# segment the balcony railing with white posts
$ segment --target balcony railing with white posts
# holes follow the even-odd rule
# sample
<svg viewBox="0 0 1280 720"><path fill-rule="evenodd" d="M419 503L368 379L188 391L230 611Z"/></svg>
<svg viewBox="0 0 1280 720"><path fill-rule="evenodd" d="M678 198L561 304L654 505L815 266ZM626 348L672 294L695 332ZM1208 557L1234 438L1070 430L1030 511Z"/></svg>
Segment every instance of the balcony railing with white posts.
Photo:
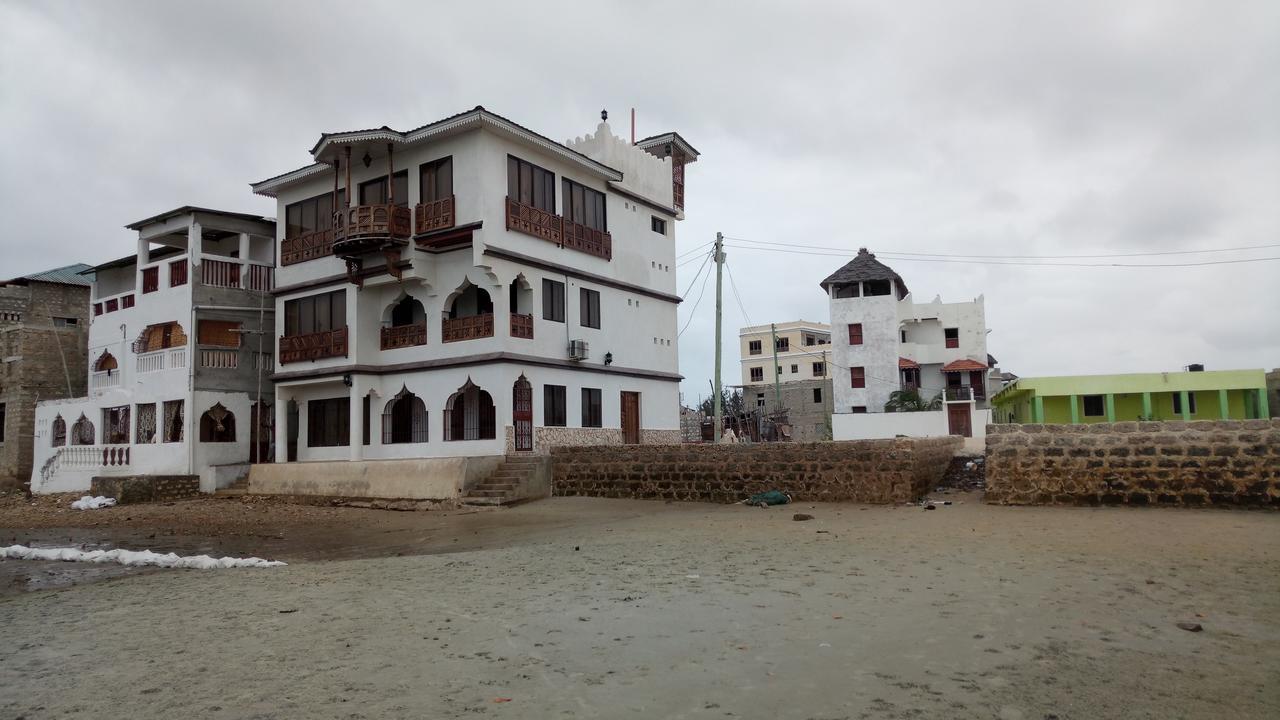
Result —
<svg viewBox="0 0 1280 720"><path fill-rule="evenodd" d="M121 385L121 374L118 369L107 371L95 372L91 374L90 383L90 389L94 391L104 391Z"/></svg>
<svg viewBox="0 0 1280 720"><path fill-rule="evenodd" d="M187 351L185 347L179 347L145 353L141 353L136 356L136 373L145 374L176 368L186 368Z"/></svg>
<svg viewBox="0 0 1280 720"><path fill-rule="evenodd" d="M199 367L205 368L222 369L234 369L238 367L239 351L235 349L216 349L200 348L199 353L200 363Z"/></svg>

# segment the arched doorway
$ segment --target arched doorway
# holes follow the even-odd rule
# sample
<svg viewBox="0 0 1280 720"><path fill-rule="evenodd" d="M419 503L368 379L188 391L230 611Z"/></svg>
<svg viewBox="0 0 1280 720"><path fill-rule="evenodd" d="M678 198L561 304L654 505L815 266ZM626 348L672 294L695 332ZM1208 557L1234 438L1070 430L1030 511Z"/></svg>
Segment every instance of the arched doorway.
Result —
<svg viewBox="0 0 1280 720"><path fill-rule="evenodd" d="M532 386L523 374L517 380L513 387L513 415L514 447L516 451L532 451L534 443L533 430Z"/></svg>
<svg viewBox="0 0 1280 720"><path fill-rule="evenodd" d="M407 386L402 386L402 390L388 402L382 415L382 444L424 443L428 441L428 420L425 405L419 397L407 390Z"/></svg>
<svg viewBox="0 0 1280 720"><path fill-rule="evenodd" d="M496 414L491 395L477 386L469 379L450 397L446 405L444 428L446 441L492 439L496 438Z"/></svg>

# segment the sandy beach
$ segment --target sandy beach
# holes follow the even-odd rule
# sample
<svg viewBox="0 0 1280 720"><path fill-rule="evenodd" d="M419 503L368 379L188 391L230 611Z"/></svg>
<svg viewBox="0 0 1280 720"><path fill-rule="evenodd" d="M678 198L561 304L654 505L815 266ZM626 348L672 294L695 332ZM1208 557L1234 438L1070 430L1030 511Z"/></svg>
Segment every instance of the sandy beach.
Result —
<svg viewBox="0 0 1280 720"><path fill-rule="evenodd" d="M1079 718L1260 718L1280 716L1280 514L1260 512L982 506L975 495L951 495L958 503L932 511L908 507L804 504L775 509L571 498L476 514L401 513L325 508L281 511L316 517L264 523L225 545L214 535L199 542L289 561L285 568L210 571L154 570L0 598L5 640L0 649L0 717L262 718L574 717L585 718L986 718L1040 720ZM95 533L137 539L182 503L112 527L3 529L4 538L82 539ZM1201 633L1178 629L1178 622L1200 623ZM792 521L795 511L815 515L811 522ZM4 573L19 561L0 561Z"/></svg>

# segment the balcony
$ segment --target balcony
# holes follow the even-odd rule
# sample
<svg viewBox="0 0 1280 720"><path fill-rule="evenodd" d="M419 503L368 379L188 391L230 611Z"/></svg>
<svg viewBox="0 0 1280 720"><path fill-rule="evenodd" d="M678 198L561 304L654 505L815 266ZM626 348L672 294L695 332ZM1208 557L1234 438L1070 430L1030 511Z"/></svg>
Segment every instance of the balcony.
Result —
<svg viewBox="0 0 1280 720"><path fill-rule="evenodd" d="M346 257L376 251L406 243L411 234L413 215L408 207L382 204L353 206L339 210L335 214L332 251L335 256Z"/></svg>
<svg viewBox="0 0 1280 720"><path fill-rule="evenodd" d="M608 232L593 229L549 212L506 197L506 228L611 261L611 236Z"/></svg>
<svg viewBox="0 0 1280 720"><path fill-rule="evenodd" d="M222 369L236 369L238 365L239 351L235 349L201 349L198 351L199 355L199 366L203 368Z"/></svg>
<svg viewBox="0 0 1280 720"><path fill-rule="evenodd" d="M427 329L426 322L397 326L382 327L380 333L380 350L390 350L423 345L427 344Z"/></svg>
<svg viewBox="0 0 1280 720"><path fill-rule="evenodd" d="M334 231L330 229L323 229L289 238L282 241L280 255L280 265L290 265L332 255L334 239Z"/></svg>
<svg viewBox="0 0 1280 720"><path fill-rule="evenodd" d="M266 265L246 263L236 260L222 260L205 257L200 264L201 283L206 286L233 289L244 289L260 292L270 291L273 286L273 267Z"/></svg>
<svg viewBox="0 0 1280 720"><path fill-rule="evenodd" d="M449 197L416 205L414 209L414 234L422 234L454 227L455 221L455 205L454 196L450 195Z"/></svg>
<svg viewBox="0 0 1280 720"><path fill-rule="evenodd" d="M92 372L90 380L90 389L93 391L101 392L121 385L121 374L119 370L110 370L108 371Z"/></svg>
<svg viewBox="0 0 1280 720"><path fill-rule="evenodd" d="M528 339L532 340L534 337L533 315L529 314L517 314L513 313L510 317L510 336L514 338Z"/></svg>
<svg viewBox="0 0 1280 720"><path fill-rule="evenodd" d="M447 319L442 320L442 341L446 343L484 338L494 336L494 314L486 314Z"/></svg>
<svg viewBox="0 0 1280 720"><path fill-rule="evenodd" d="M972 387L966 386L961 386L959 387L947 387L944 391L944 398L946 402L967 402L973 399Z"/></svg>
<svg viewBox="0 0 1280 720"><path fill-rule="evenodd" d="M337 329L293 336L280 336L279 341L279 361L280 365L308 360L315 360L334 357L346 357L348 352L348 331L345 326Z"/></svg>
<svg viewBox="0 0 1280 720"><path fill-rule="evenodd" d="M136 373L141 374L151 373L169 369L186 367L186 347L177 347L179 348L164 349L152 352L140 353L136 355Z"/></svg>

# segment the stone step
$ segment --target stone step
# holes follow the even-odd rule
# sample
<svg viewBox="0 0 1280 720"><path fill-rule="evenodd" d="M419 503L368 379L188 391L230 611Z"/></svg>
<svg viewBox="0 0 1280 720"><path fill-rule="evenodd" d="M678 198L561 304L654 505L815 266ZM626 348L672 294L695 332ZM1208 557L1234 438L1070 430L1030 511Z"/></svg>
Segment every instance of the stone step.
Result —
<svg viewBox="0 0 1280 720"><path fill-rule="evenodd" d="M477 488L470 491L470 496L483 497L506 497L510 495L509 491L501 490L494 490Z"/></svg>
<svg viewBox="0 0 1280 720"><path fill-rule="evenodd" d="M528 473L523 473L500 472L492 474L488 479L489 481L512 482L522 482L528 478Z"/></svg>
<svg viewBox="0 0 1280 720"><path fill-rule="evenodd" d="M477 496L469 496L461 498L461 502L465 505L474 506L501 506L514 504L522 500L517 498L501 497Z"/></svg>
<svg viewBox="0 0 1280 720"><path fill-rule="evenodd" d="M236 487L234 486L217 490L214 493L215 497L236 497L248 495L249 491L246 484L246 487Z"/></svg>
<svg viewBox="0 0 1280 720"><path fill-rule="evenodd" d="M511 493L515 491L519 486L515 484L505 483L484 483L474 486L474 490L479 491L495 491Z"/></svg>

